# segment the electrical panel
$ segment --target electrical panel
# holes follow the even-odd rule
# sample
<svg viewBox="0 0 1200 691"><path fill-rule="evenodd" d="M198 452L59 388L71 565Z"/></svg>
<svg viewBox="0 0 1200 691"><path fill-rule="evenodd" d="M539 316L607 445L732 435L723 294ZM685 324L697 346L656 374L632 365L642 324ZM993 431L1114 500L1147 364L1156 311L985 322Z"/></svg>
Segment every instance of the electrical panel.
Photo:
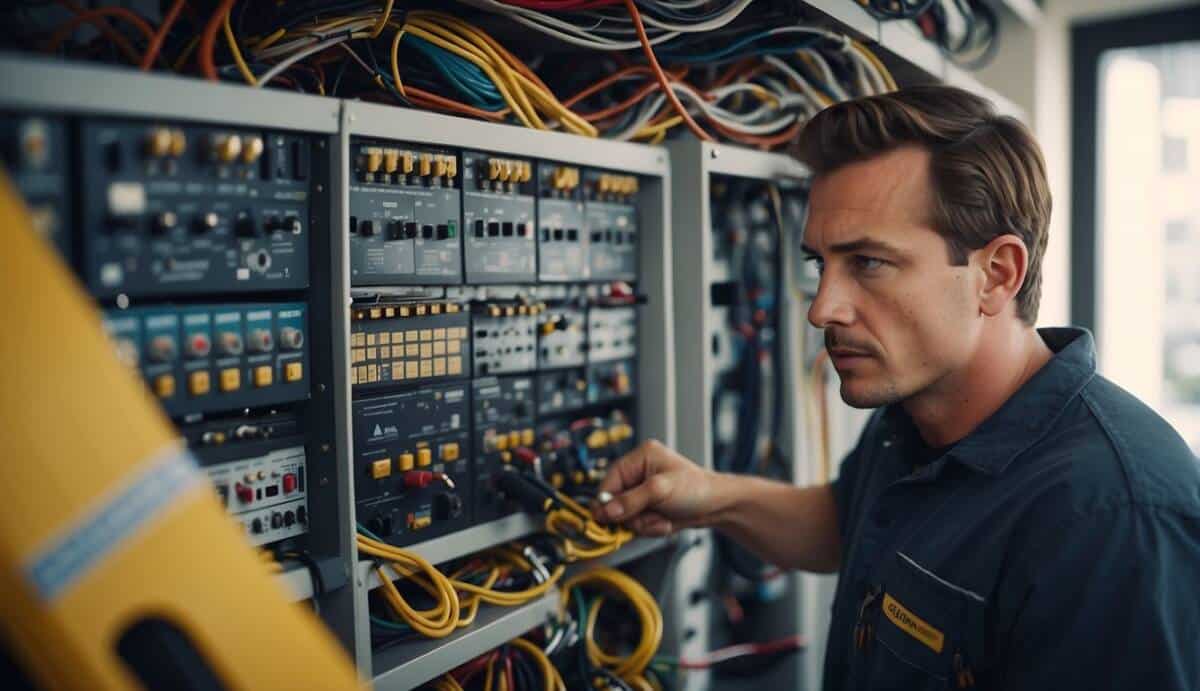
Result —
<svg viewBox="0 0 1200 691"><path fill-rule="evenodd" d="M532 282L537 280L535 219L536 185L533 160L489 155L476 152L463 152L464 189L463 196L463 217L465 232L465 276L468 283Z"/></svg>
<svg viewBox="0 0 1200 691"><path fill-rule="evenodd" d="M121 120L87 120L80 125L80 168L88 183L82 186L83 271L88 288L98 297L212 294L302 289L308 286L311 139L304 136L232 127L182 126L178 124Z"/></svg>
<svg viewBox="0 0 1200 691"><path fill-rule="evenodd" d="M403 545L444 534L470 525L473 482L469 458L470 400L467 384L424 387L414 390L360 399L353 406L357 520L378 536L394 544Z"/></svg>
<svg viewBox="0 0 1200 691"><path fill-rule="evenodd" d="M310 274L315 235L328 233L328 223L317 207L328 208L329 165L315 160L322 135L233 122L219 124L133 113L101 117L86 113L32 112L0 115L0 134L5 164L31 209L36 229L55 245L101 308L101 320L119 359L138 372L214 484L215 493L253 545L276 545L321 557L337 554L336 540L309 541L306 536L315 521L336 524L335 503L314 503L309 489L316 431L329 425L328 398L314 403L313 329L329 329L329 316L315 311Z"/></svg>
<svg viewBox="0 0 1200 691"><path fill-rule="evenodd" d="M521 509L498 481L507 472L527 473L584 495L593 491L607 466L635 438L638 317L636 230L639 212L639 176L479 148L459 148L354 135L349 140L350 182L348 232L354 304L351 309L349 359L353 406L355 503L358 522L379 538L403 547L502 518ZM589 221L595 217L603 239L621 229L597 264L588 263Z"/></svg>
<svg viewBox="0 0 1200 691"><path fill-rule="evenodd" d="M458 154L448 149L356 138L351 143L350 216L349 220L351 281L353 286L456 284L462 281L462 197Z"/></svg>

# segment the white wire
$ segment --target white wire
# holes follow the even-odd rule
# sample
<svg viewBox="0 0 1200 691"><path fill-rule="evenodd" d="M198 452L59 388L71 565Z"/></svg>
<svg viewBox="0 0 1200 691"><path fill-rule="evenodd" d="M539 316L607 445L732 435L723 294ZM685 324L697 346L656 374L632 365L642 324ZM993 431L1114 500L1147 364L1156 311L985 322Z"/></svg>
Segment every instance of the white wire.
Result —
<svg viewBox="0 0 1200 691"><path fill-rule="evenodd" d="M706 21L692 24L678 24L662 21L649 14L642 14L643 23L648 26L655 26L665 30L694 33L708 31L723 27L731 22L749 6L752 0L741 0L720 16Z"/></svg>
<svg viewBox="0 0 1200 691"><path fill-rule="evenodd" d="M842 101L847 100L851 97L842 87L833 73L828 63L823 55L818 51L806 47L798 52L811 58L817 65L824 83L832 94L835 101Z"/></svg>
<svg viewBox="0 0 1200 691"><path fill-rule="evenodd" d="M341 35L320 42L296 53L280 62L258 78L257 86L261 87L299 61L320 51L343 42L349 39L350 35Z"/></svg>
<svg viewBox="0 0 1200 691"><path fill-rule="evenodd" d="M271 46L260 52L253 53L257 59L269 59L286 55L296 50L312 45L328 38L358 31L372 27L377 21L369 18L342 25L324 32L315 32L284 43Z"/></svg>

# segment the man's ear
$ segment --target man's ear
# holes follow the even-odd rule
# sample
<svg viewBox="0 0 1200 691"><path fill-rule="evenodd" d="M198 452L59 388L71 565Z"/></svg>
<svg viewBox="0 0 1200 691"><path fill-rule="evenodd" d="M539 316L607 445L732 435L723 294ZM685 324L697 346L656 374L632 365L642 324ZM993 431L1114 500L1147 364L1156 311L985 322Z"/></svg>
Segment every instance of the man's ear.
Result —
<svg viewBox="0 0 1200 691"><path fill-rule="evenodd" d="M1028 266L1028 251L1024 243L1017 235L1005 234L995 238L982 248L975 251L975 259L984 279L980 286L979 299L981 313L989 317L1001 314L1015 298L1024 283Z"/></svg>

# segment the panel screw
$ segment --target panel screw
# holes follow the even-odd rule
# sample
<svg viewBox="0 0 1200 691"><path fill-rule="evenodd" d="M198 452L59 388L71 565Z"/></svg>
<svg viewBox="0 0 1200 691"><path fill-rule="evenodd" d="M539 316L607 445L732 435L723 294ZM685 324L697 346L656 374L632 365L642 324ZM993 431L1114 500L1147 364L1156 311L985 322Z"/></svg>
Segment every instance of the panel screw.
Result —
<svg viewBox="0 0 1200 691"><path fill-rule="evenodd" d="M719 154L718 150L714 148L710 152L710 156L713 160L714 159L718 158Z"/></svg>

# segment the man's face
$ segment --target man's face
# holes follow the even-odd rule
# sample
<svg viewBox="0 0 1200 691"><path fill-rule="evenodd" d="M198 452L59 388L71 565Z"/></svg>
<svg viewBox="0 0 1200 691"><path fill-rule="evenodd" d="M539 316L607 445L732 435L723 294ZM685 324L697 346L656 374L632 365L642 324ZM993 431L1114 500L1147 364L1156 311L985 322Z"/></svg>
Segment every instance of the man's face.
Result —
<svg viewBox="0 0 1200 691"><path fill-rule="evenodd" d="M927 152L910 146L846 167L819 178L812 187L804 250L822 271L819 291L807 315L811 324L825 330L825 341L832 363L841 377L841 396L851 407L870 408L901 401L934 387L948 374L964 367L979 335L979 273L966 266L951 266L947 246L930 224L931 198Z"/></svg>

